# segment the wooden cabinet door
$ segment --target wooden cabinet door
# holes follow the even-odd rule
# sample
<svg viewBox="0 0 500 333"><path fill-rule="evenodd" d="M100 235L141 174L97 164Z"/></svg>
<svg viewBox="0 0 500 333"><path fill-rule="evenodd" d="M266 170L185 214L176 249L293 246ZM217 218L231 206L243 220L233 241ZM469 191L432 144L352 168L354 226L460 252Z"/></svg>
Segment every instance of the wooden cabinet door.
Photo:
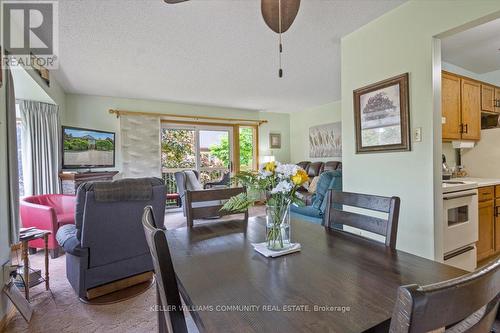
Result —
<svg viewBox="0 0 500 333"><path fill-rule="evenodd" d="M460 95L461 87L461 80L459 77L445 73L442 73L442 117L444 118L444 122L442 125L442 140L461 140L461 134L460 129L461 121L461 105L460 107L461 99Z"/></svg>
<svg viewBox="0 0 500 333"><path fill-rule="evenodd" d="M496 106L495 110L496 112L500 113L500 88L495 88L495 101L497 106Z"/></svg>
<svg viewBox="0 0 500 333"><path fill-rule="evenodd" d="M490 201L479 202L479 238L476 244L477 248L477 260L479 261L489 257L495 253L494 228L495 219L494 212L494 200L488 200Z"/></svg>
<svg viewBox="0 0 500 333"><path fill-rule="evenodd" d="M495 87L489 85L481 84L481 109L484 111L491 112L495 112L495 105L494 101L495 97Z"/></svg>
<svg viewBox="0 0 500 333"><path fill-rule="evenodd" d="M462 139L467 140L480 140L481 120L481 84L475 81L462 78L461 81L461 104L462 114L461 112L463 126L462 133Z"/></svg>
<svg viewBox="0 0 500 333"><path fill-rule="evenodd" d="M495 207L496 212L495 213L495 226L494 230L495 238L495 253L496 253L500 252L500 217L498 214L498 210L500 210L500 207L496 206L498 207Z"/></svg>

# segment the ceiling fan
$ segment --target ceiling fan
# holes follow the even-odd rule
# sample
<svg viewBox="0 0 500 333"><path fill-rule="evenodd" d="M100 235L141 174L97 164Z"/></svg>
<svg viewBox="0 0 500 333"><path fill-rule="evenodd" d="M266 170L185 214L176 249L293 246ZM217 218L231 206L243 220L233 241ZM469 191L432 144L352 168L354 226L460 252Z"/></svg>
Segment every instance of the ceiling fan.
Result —
<svg viewBox="0 0 500 333"><path fill-rule="evenodd" d="M286 32L290 28L298 13L300 5L300 0L261 0L261 10L263 18L268 27L279 35L279 67L278 76L283 78L283 70L281 64L281 56L283 52L282 33ZM175 4L187 1L189 0L163 0L168 4Z"/></svg>

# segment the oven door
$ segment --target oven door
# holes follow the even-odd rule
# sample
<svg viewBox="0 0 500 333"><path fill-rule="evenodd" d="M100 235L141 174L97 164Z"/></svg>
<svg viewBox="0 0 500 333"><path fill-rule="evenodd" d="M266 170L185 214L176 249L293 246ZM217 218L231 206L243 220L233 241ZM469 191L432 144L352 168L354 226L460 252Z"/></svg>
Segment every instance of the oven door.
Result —
<svg viewBox="0 0 500 333"><path fill-rule="evenodd" d="M444 238L444 254L448 253L468 245L473 244L478 241L478 206L477 189L449 193L443 194L444 204L443 224L444 228L443 232Z"/></svg>

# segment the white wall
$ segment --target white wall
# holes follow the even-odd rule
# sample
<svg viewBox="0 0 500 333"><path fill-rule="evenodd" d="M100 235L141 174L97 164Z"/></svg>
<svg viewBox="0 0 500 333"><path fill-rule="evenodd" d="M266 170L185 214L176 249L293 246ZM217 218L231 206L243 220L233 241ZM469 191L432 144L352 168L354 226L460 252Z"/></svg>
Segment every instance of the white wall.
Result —
<svg viewBox="0 0 500 333"><path fill-rule="evenodd" d="M210 116L249 119L265 119L269 122L260 126L259 133L259 148L261 156L269 152L269 133L282 133L282 148L271 150L278 161L289 162L290 158L290 119L289 114L261 112L217 107L193 105L147 100L131 99L73 94L66 94L66 110L62 121L63 125L81 127L116 132L117 147L120 147L119 128L119 119L114 115L108 113L108 109L117 109L135 111L164 113L169 114ZM120 169L121 163L121 153L117 148L116 159L116 169Z"/></svg>
<svg viewBox="0 0 500 333"><path fill-rule="evenodd" d="M6 94L5 83L6 71L3 70L2 75L4 82L0 88L0 289L4 284L3 273L1 269L1 265L10 261L10 246L8 237L9 233L9 221L7 196L8 190L8 186L7 181L8 177L7 172L7 146L6 141L7 137L6 128ZM4 317L8 309L8 299L4 294L0 292L0 320Z"/></svg>
<svg viewBox="0 0 500 333"><path fill-rule="evenodd" d="M474 148L470 149L463 149L462 154L462 162L470 177L493 178L500 178L500 149L499 145L500 141L500 128L481 130L481 140L477 142Z"/></svg>
<svg viewBox="0 0 500 333"><path fill-rule="evenodd" d="M500 1L445 1L441 0L429 1L411 0L407 2L342 39L341 53L343 148L343 184L346 191L376 194L388 196L395 195L401 197L401 208L398 232L398 248L405 251L429 258L435 258L434 219L439 220L442 207L440 175L441 161L441 133L440 110L434 110L433 79L433 37L439 34L500 10ZM422 127L422 142L412 142L412 151L406 152L363 154L355 154L355 147L353 104L353 90L409 71L410 113L411 130Z"/></svg>
<svg viewBox="0 0 500 333"><path fill-rule="evenodd" d="M309 157L309 128L313 126L331 123L341 121L341 102L337 101L324 105L304 110L299 112L290 113L290 142L291 162L296 163L307 160L312 161L342 160L339 158L313 158Z"/></svg>

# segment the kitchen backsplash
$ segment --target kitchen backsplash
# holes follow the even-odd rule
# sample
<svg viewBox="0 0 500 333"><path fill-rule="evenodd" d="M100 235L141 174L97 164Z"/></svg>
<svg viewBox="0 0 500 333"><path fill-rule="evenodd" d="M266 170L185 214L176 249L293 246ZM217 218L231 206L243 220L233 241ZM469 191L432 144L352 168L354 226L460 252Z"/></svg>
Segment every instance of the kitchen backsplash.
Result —
<svg viewBox="0 0 500 333"><path fill-rule="evenodd" d="M462 149L462 162L468 174L475 177L488 178L500 178L500 128L493 129L481 130L481 140L477 142L475 147L471 149ZM445 151L444 144L443 145L443 152ZM451 143L447 144L451 147Z"/></svg>

